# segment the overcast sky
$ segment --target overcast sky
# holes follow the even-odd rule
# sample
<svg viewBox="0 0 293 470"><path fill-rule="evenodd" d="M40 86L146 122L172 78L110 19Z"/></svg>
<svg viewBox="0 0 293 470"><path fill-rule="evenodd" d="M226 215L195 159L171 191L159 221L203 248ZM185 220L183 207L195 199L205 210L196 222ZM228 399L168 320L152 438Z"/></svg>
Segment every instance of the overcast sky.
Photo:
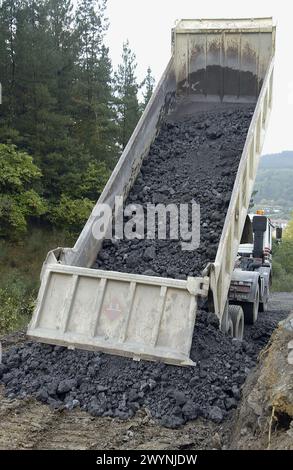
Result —
<svg viewBox="0 0 293 470"><path fill-rule="evenodd" d="M108 0L107 15L110 21L110 27L106 38L114 68L120 61L123 41L129 39L132 50L136 53L138 65L138 77L140 81L145 75L147 67L150 66L157 81L158 81L170 57L171 43L171 29L176 19L189 18L204 18L259 17L272 16L277 24L277 35L273 110L264 146L263 153L273 153L285 150L293 150L293 127L292 123L293 101L293 61L292 48L293 44L292 3L287 1L257 0L246 0L240 3L234 0L206 1L200 2L193 0Z"/></svg>

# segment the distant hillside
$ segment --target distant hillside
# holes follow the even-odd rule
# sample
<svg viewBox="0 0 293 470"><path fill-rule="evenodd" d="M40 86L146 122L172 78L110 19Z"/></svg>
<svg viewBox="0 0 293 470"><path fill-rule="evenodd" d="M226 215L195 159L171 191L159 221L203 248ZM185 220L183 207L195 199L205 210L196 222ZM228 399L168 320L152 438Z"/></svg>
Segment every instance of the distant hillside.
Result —
<svg viewBox="0 0 293 470"><path fill-rule="evenodd" d="M267 208L267 212L273 214L277 217L289 218L291 213L293 210L293 151L285 151L281 153L266 155L261 158L255 185L255 189L257 193L254 198L255 206Z"/></svg>
<svg viewBox="0 0 293 470"><path fill-rule="evenodd" d="M282 168L293 168L293 151L284 151L284 152L276 154L268 154L261 157L259 169L277 168L279 169Z"/></svg>

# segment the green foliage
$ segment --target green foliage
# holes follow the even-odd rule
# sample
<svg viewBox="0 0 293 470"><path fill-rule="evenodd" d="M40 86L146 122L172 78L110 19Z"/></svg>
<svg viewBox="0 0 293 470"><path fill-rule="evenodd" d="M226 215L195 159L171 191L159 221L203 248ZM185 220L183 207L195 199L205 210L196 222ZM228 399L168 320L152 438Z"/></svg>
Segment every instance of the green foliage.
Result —
<svg viewBox="0 0 293 470"><path fill-rule="evenodd" d="M41 176L41 172L33 162L32 158L26 152L18 151L14 145L8 145L0 144L0 192L19 193L25 189L35 180Z"/></svg>
<svg viewBox="0 0 293 470"><path fill-rule="evenodd" d="M103 42L105 33L108 27L108 23L105 17L106 0L80 0L76 13L78 62L77 80L74 87L74 103L75 131L80 140L95 159L105 160L110 164L115 160L117 149L115 145L116 129L113 105L112 78L112 68L108 49Z"/></svg>
<svg viewBox="0 0 293 470"><path fill-rule="evenodd" d="M44 202L40 197L35 190L31 189L20 194L17 198L18 205L25 217L38 217L42 215L46 212L47 208L46 204Z"/></svg>
<svg viewBox="0 0 293 470"><path fill-rule="evenodd" d="M91 156L84 146L73 140L68 142L60 143L60 148L58 151L53 149L48 148L48 152L41 161L40 163L44 176L43 191L44 195L49 201L54 203L60 199L62 193L66 193L74 197L76 196L76 189L79 184L88 165L92 158Z"/></svg>
<svg viewBox="0 0 293 470"><path fill-rule="evenodd" d="M141 113L137 95L139 88L136 77L136 70L137 66L135 54L131 51L128 40L123 44L122 63L118 66L118 70L115 74L116 101L117 117L119 132L118 140L122 148L125 147L139 119Z"/></svg>
<svg viewBox="0 0 293 470"><path fill-rule="evenodd" d="M59 228L70 231L76 234L80 231L90 214L93 207L100 195L110 175L110 171L105 162L94 161L90 161L87 167L82 173L72 172L67 185L64 180L64 191L61 195L59 201L55 202L50 205L48 218L53 225Z"/></svg>
<svg viewBox="0 0 293 470"><path fill-rule="evenodd" d="M13 273L9 273L1 283L0 288L0 334L11 331L24 326L28 321L32 313L34 306L36 290L28 283L23 279Z"/></svg>
<svg viewBox="0 0 293 470"><path fill-rule="evenodd" d="M277 204L286 206L293 203L293 188L292 184L293 174L293 168L267 169L262 169L260 168L258 172L256 184L256 188L258 192L257 197L257 202L264 201L269 201L273 200Z"/></svg>
<svg viewBox="0 0 293 470"><path fill-rule="evenodd" d="M7 195L0 195L0 236L12 239L17 239L25 233L27 229L27 224L25 216L20 207L18 207L17 201L14 197Z"/></svg>
<svg viewBox="0 0 293 470"><path fill-rule="evenodd" d="M293 212L291 215L291 219L288 223L284 232L284 238L293 242Z"/></svg>
<svg viewBox="0 0 293 470"><path fill-rule="evenodd" d="M273 290L276 291L293 292L293 240L284 238L282 242L279 245L275 244L273 248Z"/></svg>
<svg viewBox="0 0 293 470"><path fill-rule="evenodd" d="M58 204L50 209L50 220L55 226L63 229L67 229L73 233L77 233L84 224L89 216L94 205L93 201L86 198L80 199L72 199L68 196L62 194L61 198Z"/></svg>
<svg viewBox="0 0 293 470"><path fill-rule="evenodd" d="M10 242L6 240L0 240L0 335L23 327L29 322L39 285L39 278L41 266L48 251L59 246L72 246L74 240L64 232L57 232L46 229L35 229L26 234L22 240L15 242Z"/></svg>
<svg viewBox="0 0 293 470"><path fill-rule="evenodd" d="M90 162L81 180L76 192L79 197L88 198L94 203L98 198L107 182L110 175L110 172L105 163L106 162Z"/></svg>
<svg viewBox="0 0 293 470"><path fill-rule="evenodd" d="M0 289L0 334L11 331L14 329L17 322L18 316L17 312L18 304L17 299L13 298L7 290Z"/></svg>
<svg viewBox="0 0 293 470"><path fill-rule="evenodd" d="M109 25L106 16L107 0L4 0L0 9L0 74L3 91L3 102L0 107L0 143L17 146L10 149L15 161L13 165L11 154L9 163L0 156L0 220L1 226L0 233L1 237L18 238L27 230L27 225L33 218L41 216L41 222L62 225L61 215L65 206L70 203L70 210L78 206L80 200L87 199L81 203L82 214L73 223L66 219L66 227L74 227L77 231L77 221L83 221L90 205L97 200L121 150L126 144L140 116L141 110L137 95L139 88L135 75L136 66L134 54L130 51L128 43L123 44L123 62L114 77L108 49L105 44L105 34ZM150 69L145 82L145 104L153 85Z"/></svg>
<svg viewBox="0 0 293 470"><path fill-rule="evenodd" d="M143 87L144 85L145 90L143 93L143 97L144 99L142 105L142 109L143 111L146 107L152 95L154 89L155 81L154 77L152 76L152 72L150 67L148 67L146 77L142 84Z"/></svg>
<svg viewBox="0 0 293 470"><path fill-rule="evenodd" d="M26 152L18 151L14 145L0 144L0 236L10 238L16 238L22 235L26 232L28 219L31 217L38 217L46 212L46 206L41 198L31 186L41 177L41 173L37 166L34 164L32 159Z"/></svg>

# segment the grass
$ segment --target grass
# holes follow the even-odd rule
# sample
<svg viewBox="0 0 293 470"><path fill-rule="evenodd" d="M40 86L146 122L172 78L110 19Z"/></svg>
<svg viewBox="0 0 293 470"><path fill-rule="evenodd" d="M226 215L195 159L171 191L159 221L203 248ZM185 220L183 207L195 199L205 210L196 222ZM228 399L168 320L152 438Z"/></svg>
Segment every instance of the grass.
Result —
<svg viewBox="0 0 293 470"><path fill-rule="evenodd" d="M4 240L0 240L0 334L4 334L22 328L28 324L34 307L34 304L40 282L39 278L42 265L48 251L59 246L72 246L74 241L69 234L42 228L34 228L30 232L24 239L18 242L9 242Z"/></svg>

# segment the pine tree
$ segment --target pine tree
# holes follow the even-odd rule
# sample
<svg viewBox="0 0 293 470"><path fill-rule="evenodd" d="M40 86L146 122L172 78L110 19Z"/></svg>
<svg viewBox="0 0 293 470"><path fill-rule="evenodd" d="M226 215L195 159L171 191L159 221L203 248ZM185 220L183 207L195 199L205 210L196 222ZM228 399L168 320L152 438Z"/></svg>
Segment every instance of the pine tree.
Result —
<svg viewBox="0 0 293 470"><path fill-rule="evenodd" d="M63 215L68 203L70 207L80 208L84 198L92 197L93 201L88 199L84 205L85 213L99 195L109 173L109 169L115 161L117 152L117 124L115 118L115 113L111 63L108 50L104 44L104 37L108 24L105 16L106 0L80 0L77 8L73 10L74 0L4 0L0 13L0 77L3 88L3 103L0 107L0 139L3 143L16 144L20 150L31 154L42 173L42 177L36 184L39 194L47 199L49 211L46 217L54 223L54 212Z"/></svg>
<svg viewBox="0 0 293 470"><path fill-rule="evenodd" d="M75 95L75 101L76 131L81 141L84 142L90 152L96 160L106 160L111 161L114 157L116 149L114 145L115 141L115 131L113 109L112 80L111 76L112 70L108 49L104 46L104 36L108 27L108 23L105 17L106 0L81 0L77 8L76 18L78 41L78 66Z"/></svg>
<svg viewBox="0 0 293 470"><path fill-rule="evenodd" d="M81 70L81 74L80 76L83 80L83 88L84 96L87 106L87 110L89 114L91 113L92 103L95 93L95 87L96 65L102 48L104 35L108 27L108 23L105 17L106 0L80 0L76 14L76 21L78 41L79 55L78 59Z"/></svg>
<svg viewBox="0 0 293 470"><path fill-rule="evenodd" d="M117 148L116 144L117 138L117 126L115 122L115 115L113 89L112 76L112 65L109 56L109 49L102 45L101 52L97 63L96 78L96 87L95 122L95 132L91 141L89 149L97 160L104 160L111 166L115 163L117 155Z"/></svg>
<svg viewBox="0 0 293 470"><path fill-rule="evenodd" d="M131 51L128 40L123 44L122 63L118 65L118 69L115 75L115 85L117 98L116 102L117 114L117 120L119 128L119 136L118 140L123 149L125 147L137 123L140 116L140 112L138 98L137 93L138 95L139 86L137 82L136 73L137 64L135 54Z"/></svg>
<svg viewBox="0 0 293 470"><path fill-rule="evenodd" d="M76 49L76 38L74 33L73 20L73 7L72 0L49 0L48 7L50 35L52 43L52 51L54 62L54 73L56 78L55 85L56 86L55 93L58 111L63 114L72 112L72 88L74 80Z"/></svg>
<svg viewBox="0 0 293 470"><path fill-rule="evenodd" d="M155 80L153 76L152 77L152 72L150 67L148 67L147 72L147 74L145 80L143 81L143 85L145 88L145 92L144 90L143 97L144 99L142 105L142 109L143 111L146 107L153 93L154 88L155 84Z"/></svg>
<svg viewBox="0 0 293 470"><path fill-rule="evenodd" d="M54 57L52 51L52 42L49 33L48 2L42 2L31 0L26 0L17 13L16 21L17 25L15 35L15 61L16 65L15 80L15 90L16 108L14 125L22 137L22 145L39 157L47 150L47 143L52 142L52 135L58 128L58 123L55 123L55 109L54 84L55 80L54 67Z"/></svg>
<svg viewBox="0 0 293 470"><path fill-rule="evenodd" d="M3 101L0 107L1 118L1 127L5 129L1 134L7 134L7 130L12 127L15 114L15 71L16 67L15 60L15 41L17 22L17 12L20 6L20 0L4 0L0 9L0 77L2 85L2 97Z"/></svg>

